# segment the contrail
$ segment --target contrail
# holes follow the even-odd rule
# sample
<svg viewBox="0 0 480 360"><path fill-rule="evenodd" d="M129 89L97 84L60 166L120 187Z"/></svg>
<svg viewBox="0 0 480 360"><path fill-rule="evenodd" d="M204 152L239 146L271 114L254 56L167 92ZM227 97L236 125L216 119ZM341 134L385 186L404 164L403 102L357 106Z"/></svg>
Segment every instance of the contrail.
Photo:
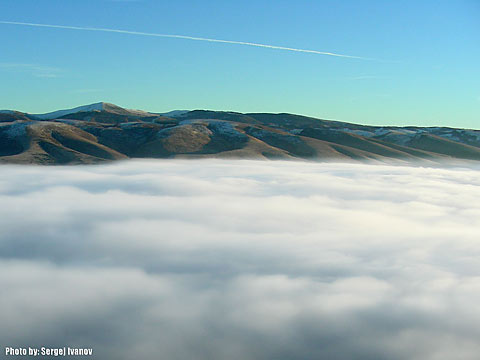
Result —
<svg viewBox="0 0 480 360"><path fill-rule="evenodd" d="M89 31L105 32L127 34L142 36L183 39L199 41L233 44L265 48L304 53L309 53L329 56L367 60L371 60L373 59L362 57L314 50L302 49L279 46L256 43L239 41L215 39L190 36L183 35L167 34L152 33L133 31L118 29L101 28L93 27L84 27L60 25L44 24L20 22L8 21L0 21L0 24L6 24L26 26L76 30Z"/></svg>

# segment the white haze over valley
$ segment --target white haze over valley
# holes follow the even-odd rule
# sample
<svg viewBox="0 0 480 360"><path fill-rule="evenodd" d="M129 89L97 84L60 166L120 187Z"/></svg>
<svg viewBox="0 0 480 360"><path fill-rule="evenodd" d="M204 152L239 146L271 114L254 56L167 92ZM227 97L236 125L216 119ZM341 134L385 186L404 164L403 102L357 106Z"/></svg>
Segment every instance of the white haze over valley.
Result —
<svg viewBox="0 0 480 360"><path fill-rule="evenodd" d="M51 167L2 165L0 185L0 338L2 347L64 346L93 348L95 359L226 359L425 360L478 359L480 344L480 170L474 167L446 168L271 161L167 160L118 162L110 165Z"/></svg>

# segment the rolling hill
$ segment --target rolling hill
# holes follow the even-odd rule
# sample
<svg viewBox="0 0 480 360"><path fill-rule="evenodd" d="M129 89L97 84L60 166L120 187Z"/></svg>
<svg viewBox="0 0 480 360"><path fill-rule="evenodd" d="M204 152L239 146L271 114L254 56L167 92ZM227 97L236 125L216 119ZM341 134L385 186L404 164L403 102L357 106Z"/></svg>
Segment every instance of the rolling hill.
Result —
<svg viewBox="0 0 480 360"><path fill-rule="evenodd" d="M249 113L197 110L192 111L178 110L163 114L125 109L116 105L103 102L44 114L31 114L10 110L0 111L0 163L50 164L86 164L132 158L197 158L210 157L233 158L294 159L349 161L399 162L404 163L419 161L430 163L464 160L480 160L480 131L442 127L378 127L326 120L291 114Z"/></svg>

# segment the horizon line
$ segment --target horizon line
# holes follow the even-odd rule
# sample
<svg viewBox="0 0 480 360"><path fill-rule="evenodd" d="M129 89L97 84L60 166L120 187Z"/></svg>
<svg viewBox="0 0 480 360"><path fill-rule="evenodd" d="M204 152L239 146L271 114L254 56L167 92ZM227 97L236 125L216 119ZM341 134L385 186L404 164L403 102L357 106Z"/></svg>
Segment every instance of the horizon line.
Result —
<svg viewBox="0 0 480 360"><path fill-rule="evenodd" d="M37 113L16 110L14 109L0 109L0 113L5 112L18 112L33 116L44 115L64 110L73 110L80 107L94 105L103 103L117 106L125 110L139 111L156 115L162 115L176 111L184 111L188 112L197 111L209 111L216 112L235 113L244 115L253 114L293 115L306 117L322 121L327 121L344 123L363 126L398 128L414 127L423 128L449 128L463 130L467 130L480 131L480 128L468 127L453 127L450 125L422 125L405 123L402 125L387 125L358 122L354 120L343 120L328 118L318 115L310 115L293 112L285 112L249 111L245 112L232 110L219 110L202 108L190 109L176 109L160 112L138 109L128 108L106 101L98 101L92 103L76 106L70 108L58 109L52 111Z"/></svg>

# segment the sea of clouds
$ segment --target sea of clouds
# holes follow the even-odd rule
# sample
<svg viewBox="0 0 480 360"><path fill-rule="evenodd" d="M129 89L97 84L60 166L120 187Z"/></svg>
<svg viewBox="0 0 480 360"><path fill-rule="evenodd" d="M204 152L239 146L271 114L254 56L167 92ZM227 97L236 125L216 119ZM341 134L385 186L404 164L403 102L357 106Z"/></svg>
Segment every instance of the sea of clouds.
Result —
<svg viewBox="0 0 480 360"><path fill-rule="evenodd" d="M95 359L209 359L230 359L426 360L477 359L480 352L480 174L478 167L440 168L331 163L200 160L166 160L158 161L130 161L98 166L41 167L37 166L1 166L0 171L0 347L26 347L93 347Z"/></svg>

